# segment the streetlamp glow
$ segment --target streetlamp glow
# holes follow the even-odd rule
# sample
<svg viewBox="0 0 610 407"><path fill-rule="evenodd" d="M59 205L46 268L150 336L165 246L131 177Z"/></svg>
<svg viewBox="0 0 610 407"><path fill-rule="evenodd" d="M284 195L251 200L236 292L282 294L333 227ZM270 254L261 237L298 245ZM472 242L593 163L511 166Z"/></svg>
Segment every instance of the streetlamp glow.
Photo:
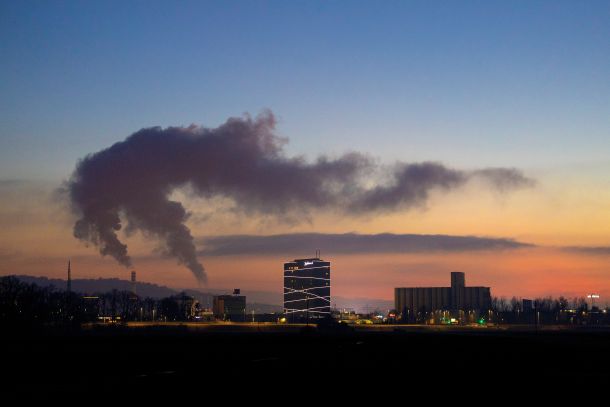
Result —
<svg viewBox="0 0 610 407"><path fill-rule="evenodd" d="M591 308L593 308L594 307L595 299L599 299L601 295L592 293L587 295L587 298L591 299Z"/></svg>

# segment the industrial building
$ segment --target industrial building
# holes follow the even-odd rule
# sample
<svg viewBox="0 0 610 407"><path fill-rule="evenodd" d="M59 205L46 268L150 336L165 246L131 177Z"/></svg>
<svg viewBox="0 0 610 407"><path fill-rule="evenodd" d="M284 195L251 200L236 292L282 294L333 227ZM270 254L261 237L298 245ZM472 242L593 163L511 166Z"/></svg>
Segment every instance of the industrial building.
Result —
<svg viewBox="0 0 610 407"><path fill-rule="evenodd" d="M237 321L241 322L245 321L246 305L246 297L241 295L239 289L235 289L232 295L221 295L213 297L213 313L216 318L219 319L231 321Z"/></svg>
<svg viewBox="0 0 610 407"><path fill-rule="evenodd" d="M300 322L330 317L331 311L331 299L330 290L331 286L330 267L330 263L317 257L316 258L298 259L284 264L284 314L289 322Z"/></svg>
<svg viewBox="0 0 610 407"><path fill-rule="evenodd" d="M460 321L464 321L469 316L473 319L490 308L491 304L490 287L465 287L465 274L461 272L451 272L451 287L417 287L395 288L395 308L399 315L399 319L406 322L414 322L427 318L431 312L431 318L436 319L453 317ZM435 315L442 311L441 316Z"/></svg>

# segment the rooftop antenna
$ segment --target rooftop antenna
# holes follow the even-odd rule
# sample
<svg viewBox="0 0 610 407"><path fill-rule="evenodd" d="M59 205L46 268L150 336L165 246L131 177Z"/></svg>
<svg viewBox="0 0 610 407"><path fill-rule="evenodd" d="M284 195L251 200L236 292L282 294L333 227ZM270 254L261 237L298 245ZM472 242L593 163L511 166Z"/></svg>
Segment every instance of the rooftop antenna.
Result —
<svg viewBox="0 0 610 407"><path fill-rule="evenodd" d="M316 249L316 258L320 259L320 249Z"/></svg>

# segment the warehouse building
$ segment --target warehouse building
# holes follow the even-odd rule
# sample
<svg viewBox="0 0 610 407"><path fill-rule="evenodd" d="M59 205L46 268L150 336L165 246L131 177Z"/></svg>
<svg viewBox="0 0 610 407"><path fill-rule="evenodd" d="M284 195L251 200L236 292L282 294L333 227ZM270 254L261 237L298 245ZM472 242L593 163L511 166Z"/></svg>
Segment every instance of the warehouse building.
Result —
<svg viewBox="0 0 610 407"><path fill-rule="evenodd" d="M451 287L417 287L395 288L395 308L403 322L416 322L431 318L434 322L439 323L438 319L453 318L462 322L476 319L479 315L487 312L491 305L490 287L465 287L465 274L461 272L451 272Z"/></svg>

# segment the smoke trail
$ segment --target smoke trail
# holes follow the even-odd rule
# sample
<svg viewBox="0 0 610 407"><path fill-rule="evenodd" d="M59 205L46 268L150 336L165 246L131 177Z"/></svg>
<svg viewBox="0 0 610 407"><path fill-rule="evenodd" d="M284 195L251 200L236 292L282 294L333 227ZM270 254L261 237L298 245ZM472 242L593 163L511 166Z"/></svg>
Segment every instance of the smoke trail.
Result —
<svg viewBox="0 0 610 407"><path fill-rule="evenodd" d="M352 153L333 159L323 156L310 163L302 157L287 157L282 149L286 141L274 134L275 118L270 111L255 117L232 118L218 128L212 129L197 126L143 129L106 149L87 156L79 162L68 184L68 192L73 210L79 217L74 226L74 237L97 246L102 255L111 255L122 265L130 266L131 262L126 245L120 241L117 232L122 229L121 216L126 220L128 230L140 230L148 236L156 236L169 254L188 267L201 284L206 282L206 272L197 257L192 235L185 223L189 215L181 203L168 199L174 189L188 185L200 197L222 196L231 199L239 211L281 216L294 211L306 212L313 208L333 208L353 214L375 211L388 211L411 207L425 202L432 188L450 189L458 187L474 176L484 177L501 190L527 185L530 181L514 169L485 169L473 172L453 170L436 163L400 164L394 165L390 184L363 187L363 179L379 171L379 167L363 154Z"/></svg>

